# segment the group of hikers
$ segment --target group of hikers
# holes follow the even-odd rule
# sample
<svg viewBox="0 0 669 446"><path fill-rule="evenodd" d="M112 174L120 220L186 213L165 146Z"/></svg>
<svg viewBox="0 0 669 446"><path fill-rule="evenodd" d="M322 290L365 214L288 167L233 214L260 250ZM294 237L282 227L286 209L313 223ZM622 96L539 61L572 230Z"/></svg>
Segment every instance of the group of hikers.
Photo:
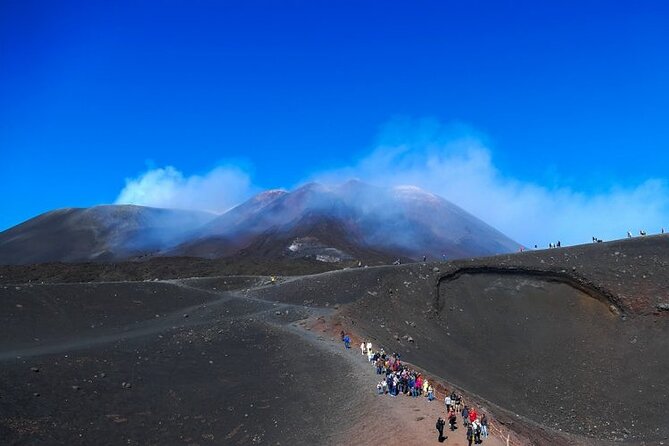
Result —
<svg viewBox="0 0 669 446"><path fill-rule="evenodd" d="M401 395L414 397L424 397L432 402L436 397L435 387L420 372L408 367L402 362L399 353L387 354L382 347L379 352L373 350L372 343L363 341L360 345L361 354L366 356L369 362L373 364L377 374L382 376L376 386L378 395L388 395L395 397ZM463 425L466 430L466 437L469 445L473 444L481 444L488 435L488 420L485 414L479 414L475 408L469 407L463 403L462 396L453 391L445 396L446 420L440 416L436 423L439 443L445 441L444 430L447 421L451 431L457 430L457 414L461 414ZM342 331L341 337L346 347L350 348L350 337Z"/></svg>

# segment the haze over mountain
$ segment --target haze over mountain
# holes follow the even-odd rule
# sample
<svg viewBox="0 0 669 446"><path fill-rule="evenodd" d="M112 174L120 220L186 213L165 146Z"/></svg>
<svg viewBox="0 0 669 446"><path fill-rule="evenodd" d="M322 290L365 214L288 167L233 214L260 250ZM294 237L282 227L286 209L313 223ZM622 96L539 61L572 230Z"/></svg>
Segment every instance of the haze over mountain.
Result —
<svg viewBox="0 0 669 446"><path fill-rule="evenodd" d="M444 199L412 186L381 188L353 180L338 186L327 186L317 183L310 183L291 192L279 191L264 192L208 223L199 231L197 239L177 247L172 253L209 257L217 257L230 254L235 250L253 243L259 236L269 240L264 243L266 254L278 255L290 246L295 254L304 248L299 241L305 239L304 246L319 243L350 254L351 246L416 259L425 256L432 258L459 258L517 251L518 244L485 223Z"/></svg>
<svg viewBox="0 0 669 446"><path fill-rule="evenodd" d="M25 222L0 234L0 264L33 263L53 261L120 260L145 255L188 256L214 258L238 255L248 255L262 258L307 257L326 262L358 259L423 258L457 258L483 256L517 251L519 245L495 229L445 199L412 186L381 188L353 180L337 186L309 183L293 191L272 190L261 193L221 215L120 205L52 211Z"/></svg>
<svg viewBox="0 0 669 446"><path fill-rule="evenodd" d="M164 247L183 241L183 237L188 237L189 231L213 219L216 215L203 212L162 209L129 205L104 205L87 208L67 208L47 212L0 233L0 264L25 264L51 262L112 261L122 260L137 255L158 250Z"/></svg>

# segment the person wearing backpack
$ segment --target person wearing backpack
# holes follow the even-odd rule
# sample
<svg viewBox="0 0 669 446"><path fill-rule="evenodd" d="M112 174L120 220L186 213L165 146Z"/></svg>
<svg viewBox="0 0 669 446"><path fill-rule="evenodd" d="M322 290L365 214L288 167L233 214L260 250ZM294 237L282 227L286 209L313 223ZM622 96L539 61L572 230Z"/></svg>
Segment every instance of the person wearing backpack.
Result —
<svg viewBox="0 0 669 446"><path fill-rule="evenodd" d="M478 419L477 419L472 422L472 427L474 438L474 444L480 444L482 443L481 436L481 427Z"/></svg>
<svg viewBox="0 0 669 446"><path fill-rule="evenodd" d="M468 442L468 446L472 446L472 444L474 437L473 430L471 425L468 425L466 434L466 438Z"/></svg>

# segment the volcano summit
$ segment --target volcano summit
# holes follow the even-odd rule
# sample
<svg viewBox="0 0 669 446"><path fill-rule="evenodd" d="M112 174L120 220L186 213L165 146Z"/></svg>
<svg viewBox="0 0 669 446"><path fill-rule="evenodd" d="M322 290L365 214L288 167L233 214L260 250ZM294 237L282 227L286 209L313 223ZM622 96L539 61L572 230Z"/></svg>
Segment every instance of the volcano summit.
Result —
<svg viewBox="0 0 669 446"><path fill-rule="evenodd" d="M116 261L148 256L182 256L212 258L222 258L240 255L262 259L307 258L323 262L336 262L357 260L386 262L395 258L418 259L450 259L476 257L517 251L519 244L487 224L441 197L412 186L381 188L353 180L338 186L309 183L293 191L271 190L259 194L219 216L200 212L149 208L123 205L51 211L0 233L0 264L24 264L49 262Z"/></svg>

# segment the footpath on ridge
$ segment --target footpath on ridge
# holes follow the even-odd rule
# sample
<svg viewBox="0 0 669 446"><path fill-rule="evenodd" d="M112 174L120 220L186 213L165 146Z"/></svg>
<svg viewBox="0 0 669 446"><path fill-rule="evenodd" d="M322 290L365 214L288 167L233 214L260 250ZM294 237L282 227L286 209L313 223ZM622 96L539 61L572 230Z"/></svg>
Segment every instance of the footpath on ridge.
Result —
<svg viewBox="0 0 669 446"><path fill-rule="evenodd" d="M336 328L327 322L323 316L318 318L294 323L290 326L291 330L350 363L357 372L355 381L342 383L341 390L355 393L356 398L360 398L363 406L359 420L352 414L351 419L344 423L337 438L328 439L331 444L354 444L362 446L421 444L442 444L454 446L467 446L466 431L462 423L462 417L458 414L457 424L458 428L452 433L446 425L444 434L448 438L442 443L437 442L438 433L435 427L438 417L447 418L442 392L438 393L438 398L430 402L426 397L378 395L376 385L380 379L366 355L362 355L354 341L350 349L346 349L337 336ZM492 433L482 442L485 446L505 446L507 442ZM357 336L351 336L358 346L361 342Z"/></svg>

